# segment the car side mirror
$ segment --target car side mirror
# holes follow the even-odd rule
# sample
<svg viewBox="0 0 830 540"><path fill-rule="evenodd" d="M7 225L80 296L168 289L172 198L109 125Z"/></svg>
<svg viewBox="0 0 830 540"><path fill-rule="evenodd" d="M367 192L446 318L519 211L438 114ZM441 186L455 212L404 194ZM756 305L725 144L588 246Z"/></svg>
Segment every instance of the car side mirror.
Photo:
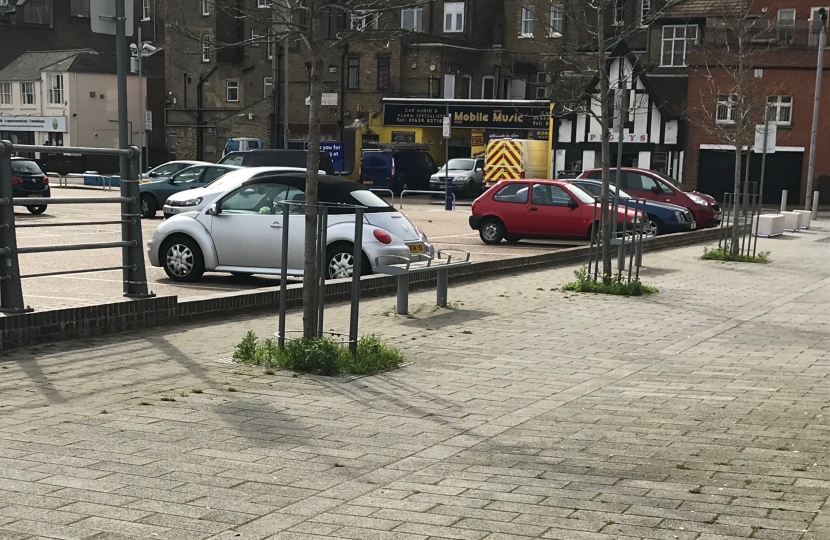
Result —
<svg viewBox="0 0 830 540"><path fill-rule="evenodd" d="M572 209L576 209L579 208L579 205L575 200L571 199L568 202L567 206Z"/></svg>
<svg viewBox="0 0 830 540"><path fill-rule="evenodd" d="M651 191L653 193L658 195L662 194L662 190L657 186L652 186Z"/></svg>
<svg viewBox="0 0 830 540"><path fill-rule="evenodd" d="M481 172L484 170L480 167L479 167L475 169L475 172Z"/></svg>
<svg viewBox="0 0 830 540"><path fill-rule="evenodd" d="M218 205L219 204L213 204L208 207L208 208L206 212L207 215L216 216L220 215L220 209Z"/></svg>
<svg viewBox="0 0 830 540"><path fill-rule="evenodd" d="M155 178L159 175L155 172L150 172L149 174L148 172L148 177L153 178Z"/></svg>

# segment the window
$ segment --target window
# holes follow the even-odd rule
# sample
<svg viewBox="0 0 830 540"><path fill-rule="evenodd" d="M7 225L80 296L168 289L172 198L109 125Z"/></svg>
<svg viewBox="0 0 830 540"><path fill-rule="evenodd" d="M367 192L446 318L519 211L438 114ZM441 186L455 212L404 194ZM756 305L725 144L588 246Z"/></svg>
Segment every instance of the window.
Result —
<svg viewBox="0 0 830 540"><path fill-rule="evenodd" d="M239 102L239 80L228 80L226 83L226 100L229 102Z"/></svg>
<svg viewBox="0 0 830 540"><path fill-rule="evenodd" d="M209 167L202 178L201 183L208 184L221 177L228 173L232 169L228 169L223 167Z"/></svg>
<svg viewBox="0 0 830 540"><path fill-rule="evenodd" d="M573 199L561 187L553 185L543 184L536 184L533 188L531 203L533 204L551 206L567 206Z"/></svg>
<svg viewBox="0 0 830 540"><path fill-rule="evenodd" d="M63 105L64 101L64 94L63 75L48 75L49 85L49 103L52 104Z"/></svg>
<svg viewBox="0 0 830 540"><path fill-rule="evenodd" d="M438 98L440 90L440 83L438 78L434 77L430 77L428 83L428 93L430 98Z"/></svg>
<svg viewBox="0 0 830 540"><path fill-rule="evenodd" d="M260 46L259 39L261 36L257 34L255 30L253 28L251 31L251 38L250 36L251 43L253 47L258 47Z"/></svg>
<svg viewBox="0 0 830 540"><path fill-rule="evenodd" d="M722 94L717 96L716 123L721 124L734 124L736 116L737 94Z"/></svg>
<svg viewBox="0 0 830 540"><path fill-rule="evenodd" d="M350 29L360 31L370 29L379 29L379 14L375 12L363 10L365 11L356 11L351 14L351 18L350 20L351 24Z"/></svg>
<svg viewBox="0 0 830 540"><path fill-rule="evenodd" d="M403 9L401 13L401 29L416 32L423 32L423 12L421 7L415 8Z"/></svg>
<svg viewBox="0 0 830 540"><path fill-rule="evenodd" d="M792 96L778 95L774 95L767 98L767 121L776 123L781 126L790 126L792 122L792 112L793 100Z"/></svg>
<svg viewBox="0 0 830 540"><path fill-rule="evenodd" d="M223 199L220 204L221 212L228 214L282 214L282 205L278 202L286 200L286 196L291 189L287 185L272 183L263 183L240 187L231 194ZM296 194L289 199L304 199L304 193L296 189Z"/></svg>
<svg viewBox="0 0 830 540"><path fill-rule="evenodd" d="M525 183L511 183L504 187L494 196L494 201L525 204L529 201L528 200L529 185Z"/></svg>
<svg viewBox="0 0 830 540"><path fill-rule="evenodd" d="M21 103L24 105L36 105L35 82L20 82L21 94Z"/></svg>
<svg viewBox="0 0 830 540"><path fill-rule="evenodd" d="M201 57L203 63L209 63L211 59L211 39L209 34L203 34L201 40Z"/></svg>
<svg viewBox="0 0 830 540"><path fill-rule="evenodd" d="M378 70L377 75L378 79L377 83L378 85L378 90L390 90L391 57L383 56L378 58Z"/></svg>
<svg viewBox="0 0 830 540"><path fill-rule="evenodd" d="M778 9L777 16L776 27L778 40L785 43L792 43L794 39L795 33L796 9Z"/></svg>
<svg viewBox="0 0 830 540"><path fill-rule="evenodd" d="M360 77L360 59L356 57L350 57L348 60L348 64L347 85L349 90L358 90L360 85L359 83Z"/></svg>
<svg viewBox="0 0 830 540"><path fill-rule="evenodd" d="M260 8L268 8L269 6L268 0L257 0L257 7Z"/></svg>
<svg viewBox="0 0 830 540"><path fill-rule="evenodd" d="M455 99L455 74L444 74L444 99Z"/></svg>
<svg viewBox="0 0 830 540"><path fill-rule="evenodd" d="M532 5L529 4L522 7L521 18L521 30L520 37L533 37L534 27L534 13Z"/></svg>
<svg viewBox="0 0 830 540"><path fill-rule="evenodd" d="M274 90L274 81L273 77L265 77L263 80L263 86L264 94L263 92L264 97L269 97L273 96Z"/></svg>
<svg viewBox="0 0 830 540"><path fill-rule="evenodd" d="M652 9L652 4L651 0L641 0L640 20L640 26L647 26L650 18Z"/></svg>
<svg viewBox="0 0 830 540"><path fill-rule="evenodd" d="M202 16L209 16L210 14L210 0L201 0L201 10Z"/></svg>
<svg viewBox="0 0 830 540"><path fill-rule="evenodd" d="M654 179L645 175L633 172L623 172L622 177L623 179L622 184L624 189L634 191L651 192L654 187L660 187Z"/></svg>
<svg viewBox="0 0 830 540"><path fill-rule="evenodd" d="M12 105L13 103L12 85L9 81L4 83L0 83L0 105Z"/></svg>
<svg viewBox="0 0 830 540"><path fill-rule="evenodd" d="M461 92L460 99L472 99L471 91L472 93L472 77L469 75L463 75L461 79Z"/></svg>
<svg viewBox="0 0 830 540"><path fill-rule="evenodd" d="M444 32L451 33L464 32L465 14L465 2L444 2Z"/></svg>
<svg viewBox="0 0 830 540"><path fill-rule="evenodd" d="M151 0L142 0L142 21L149 21L151 17Z"/></svg>
<svg viewBox="0 0 830 540"><path fill-rule="evenodd" d="M698 29L696 25L669 25L663 27L662 40L662 44L661 65L667 67L685 67L688 63L690 52L693 45L697 43L698 33Z"/></svg>
<svg viewBox="0 0 830 540"><path fill-rule="evenodd" d="M625 10L625 0L614 0L614 11L613 26L620 26L624 24Z"/></svg>
<svg viewBox="0 0 830 540"><path fill-rule="evenodd" d="M561 3L553 3L550 12L549 33L549 37L561 37L564 32L564 10Z"/></svg>
<svg viewBox="0 0 830 540"><path fill-rule="evenodd" d="M172 184L190 184L198 182L206 168L203 166L195 166L193 167L189 167L177 173L171 177Z"/></svg>
<svg viewBox="0 0 830 540"><path fill-rule="evenodd" d="M482 99L495 99L495 77L491 76L483 76L482 79Z"/></svg>

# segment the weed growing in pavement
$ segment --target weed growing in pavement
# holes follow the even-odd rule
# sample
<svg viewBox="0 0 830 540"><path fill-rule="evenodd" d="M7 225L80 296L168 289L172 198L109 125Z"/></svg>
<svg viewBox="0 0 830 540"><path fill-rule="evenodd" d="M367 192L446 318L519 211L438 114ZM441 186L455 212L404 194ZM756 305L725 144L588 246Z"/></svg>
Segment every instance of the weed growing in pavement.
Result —
<svg viewBox="0 0 830 540"><path fill-rule="evenodd" d="M770 252L766 251L762 251L756 255L748 255L732 254L731 251L720 249L712 249L704 248L704 253L701 259L706 260L713 260L729 262L742 262L767 264L771 262L770 257L769 259Z"/></svg>
<svg viewBox="0 0 830 540"><path fill-rule="evenodd" d="M564 291L605 294L625 296L638 296L654 294L659 292L657 288L644 284L638 280L633 280L627 283L621 280L611 277L607 280L595 280L590 277L588 273L587 269L584 265L582 268L574 272L577 281L568 283L561 288Z"/></svg>
<svg viewBox="0 0 830 540"><path fill-rule="evenodd" d="M339 374L343 372L358 375L374 374L394 368L404 362L404 356L399 350L389 346L375 336L364 336L358 341L356 357L353 358L348 347L330 338L306 339L287 341L282 351L273 339L259 341L253 332L248 332L235 350L234 360L238 363L267 367L273 375L272 367L307 373L330 376Z"/></svg>

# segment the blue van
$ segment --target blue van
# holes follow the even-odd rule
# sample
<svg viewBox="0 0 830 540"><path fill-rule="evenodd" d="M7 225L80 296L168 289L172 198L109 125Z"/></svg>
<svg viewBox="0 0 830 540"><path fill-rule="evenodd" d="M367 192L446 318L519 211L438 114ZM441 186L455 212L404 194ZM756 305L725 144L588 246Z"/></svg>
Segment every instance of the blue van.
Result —
<svg viewBox="0 0 830 540"><path fill-rule="evenodd" d="M430 154L425 150L417 150L364 150L361 156L360 173L360 182L371 188L391 189L395 194L400 194L404 189L423 190L429 190L430 176L440 170Z"/></svg>

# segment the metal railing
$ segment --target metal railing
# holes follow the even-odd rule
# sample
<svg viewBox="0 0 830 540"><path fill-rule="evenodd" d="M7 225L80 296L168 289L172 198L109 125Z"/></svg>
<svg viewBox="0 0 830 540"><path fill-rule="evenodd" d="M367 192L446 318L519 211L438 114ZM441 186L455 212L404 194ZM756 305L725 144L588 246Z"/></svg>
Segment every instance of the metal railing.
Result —
<svg viewBox="0 0 830 540"><path fill-rule="evenodd" d="M403 190L399 196L399 209L403 209L403 198L405 194L414 194L438 196L445 196L445 191L419 190ZM452 192L452 204L453 210L455 207L456 196Z"/></svg>
<svg viewBox="0 0 830 540"><path fill-rule="evenodd" d="M148 291L143 250L137 172L139 151L137 147L114 149L28 145L16 145L8 141L0 141L0 311L11 314L32 311L24 302L20 279L118 270L122 270L124 296L128 298L145 298L155 296ZM11 155L16 152L45 152L52 153L120 156L122 163L121 197L66 198L15 198L12 180ZM122 248L122 265L86 269L62 270L20 276L19 255L24 254L106 249ZM55 227L68 227L86 225L106 225L121 224L121 240L108 242L17 247L16 228ZM15 225L14 206L72 205L70 204L121 204L121 219L109 221L30 223Z"/></svg>
<svg viewBox="0 0 830 540"><path fill-rule="evenodd" d="M587 267L587 276L594 281L614 278L619 282L630 283L639 279L645 240L655 237L656 232L652 230L646 211L647 199L618 199L603 205L601 198L594 198L594 224L591 228L588 266ZM611 246L617 246L617 266L616 275L604 276L600 268L602 260L602 230L612 215L611 232ZM628 218L629 211L633 211L635 218L629 222ZM620 220L620 210L624 217ZM625 274L627 265L627 277Z"/></svg>
<svg viewBox="0 0 830 540"><path fill-rule="evenodd" d="M68 187L66 176L59 173L54 172L50 172L45 175L51 179L58 179L58 185L57 187L61 188ZM50 185L54 185L51 182Z"/></svg>

